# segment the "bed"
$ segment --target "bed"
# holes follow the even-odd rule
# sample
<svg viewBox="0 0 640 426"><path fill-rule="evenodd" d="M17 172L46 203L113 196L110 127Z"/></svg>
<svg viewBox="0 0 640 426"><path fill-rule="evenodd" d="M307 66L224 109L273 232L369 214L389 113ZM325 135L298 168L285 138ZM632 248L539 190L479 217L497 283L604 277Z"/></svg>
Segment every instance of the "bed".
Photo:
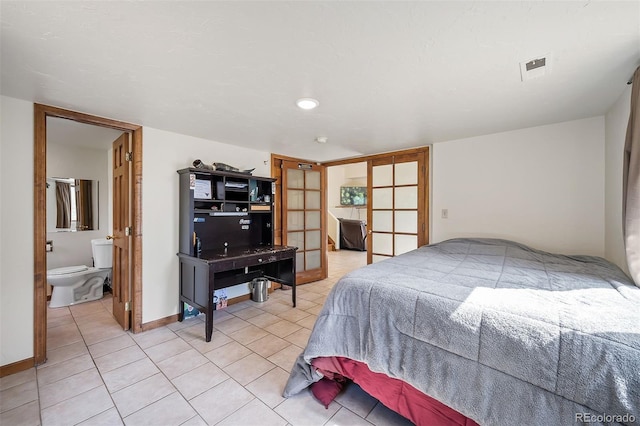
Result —
<svg viewBox="0 0 640 426"><path fill-rule="evenodd" d="M313 385L319 389L337 389L343 380L351 379L383 402L417 424L543 425L558 424L640 424L640 289L617 267L602 258L551 254L510 241L491 239L454 239L421 248L351 272L337 282L323 306L306 347L295 363L284 391L285 398ZM440 405L444 414L438 421L422 418L424 397ZM396 395L403 388L417 390L418 400ZM369 372L379 376L381 382L368 384ZM401 388L390 386L395 380L401 384Z"/></svg>

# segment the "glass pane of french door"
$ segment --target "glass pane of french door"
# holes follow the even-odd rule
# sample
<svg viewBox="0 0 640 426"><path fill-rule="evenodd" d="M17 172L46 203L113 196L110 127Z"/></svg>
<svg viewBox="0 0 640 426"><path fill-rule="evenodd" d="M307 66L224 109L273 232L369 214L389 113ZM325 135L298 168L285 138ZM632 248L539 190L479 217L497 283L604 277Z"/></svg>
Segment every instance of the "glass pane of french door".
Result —
<svg viewBox="0 0 640 426"><path fill-rule="evenodd" d="M282 177L283 189L283 198L282 203L285 220L283 224L283 244L298 247L296 261L297 283L301 284L307 282L323 279L326 274L326 258L324 254L326 249L326 235L323 222L324 196L324 168L318 165L292 161L284 161Z"/></svg>
<svg viewBox="0 0 640 426"><path fill-rule="evenodd" d="M369 192L370 201L368 211L369 234L368 263L372 263L405 253L427 243L426 232L426 170L425 166L426 156L424 152L412 154L391 155L368 161L370 181Z"/></svg>

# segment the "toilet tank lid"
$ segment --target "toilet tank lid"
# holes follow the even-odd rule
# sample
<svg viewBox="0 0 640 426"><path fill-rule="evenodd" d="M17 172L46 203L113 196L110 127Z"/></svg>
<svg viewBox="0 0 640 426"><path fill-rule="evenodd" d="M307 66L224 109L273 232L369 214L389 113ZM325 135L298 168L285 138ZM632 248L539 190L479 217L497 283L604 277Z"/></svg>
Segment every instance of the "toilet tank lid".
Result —
<svg viewBox="0 0 640 426"><path fill-rule="evenodd" d="M88 267L84 265L77 265L79 266L74 266L62 267L48 270L46 274L53 275L61 275L84 271L88 269Z"/></svg>

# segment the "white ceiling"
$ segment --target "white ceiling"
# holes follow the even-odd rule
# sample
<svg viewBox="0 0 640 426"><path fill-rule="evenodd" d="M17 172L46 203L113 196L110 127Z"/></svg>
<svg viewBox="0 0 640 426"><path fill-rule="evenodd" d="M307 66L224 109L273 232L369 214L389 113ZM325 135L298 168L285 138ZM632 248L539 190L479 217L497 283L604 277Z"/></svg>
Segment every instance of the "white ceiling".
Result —
<svg viewBox="0 0 640 426"><path fill-rule="evenodd" d="M304 2L170 1L166 2L74 1L1 2L1 94L226 143L321 161L424 145L436 142L600 115L604 114L624 90L633 71L640 63L640 1L402 2ZM553 66L548 76L522 83L518 63L550 53ZM295 107L296 98L312 96L321 102L315 111L302 111ZM313 142L317 136L329 137L324 146Z"/></svg>

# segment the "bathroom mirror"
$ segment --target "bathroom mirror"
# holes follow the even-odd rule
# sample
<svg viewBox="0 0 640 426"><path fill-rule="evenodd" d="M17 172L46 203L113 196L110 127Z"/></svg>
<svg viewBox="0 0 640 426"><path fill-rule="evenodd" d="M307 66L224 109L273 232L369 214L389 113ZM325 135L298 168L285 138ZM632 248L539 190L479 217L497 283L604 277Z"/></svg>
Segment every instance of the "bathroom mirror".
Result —
<svg viewBox="0 0 640 426"><path fill-rule="evenodd" d="M46 179L47 207L47 232L70 232L94 230L98 230L98 199L98 181L72 178L51 177Z"/></svg>

